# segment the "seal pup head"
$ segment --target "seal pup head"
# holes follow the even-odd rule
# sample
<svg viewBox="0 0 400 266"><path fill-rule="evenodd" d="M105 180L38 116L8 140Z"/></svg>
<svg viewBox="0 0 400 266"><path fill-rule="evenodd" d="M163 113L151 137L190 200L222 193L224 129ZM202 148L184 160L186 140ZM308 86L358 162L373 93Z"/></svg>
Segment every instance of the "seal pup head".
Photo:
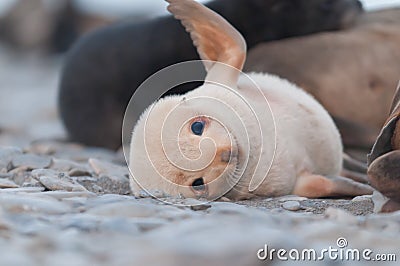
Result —
<svg viewBox="0 0 400 266"><path fill-rule="evenodd" d="M238 80L245 61L246 53L246 44L242 36L221 16L202 5L192 0L167 0L169 4L168 9L176 18L180 20L190 34L200 56L207 71L205 84L183 96L170 96L159 100L149 107L142 115L135 127L132 136L129 167L131 172L131 187L134 193L144 190L150 193L154 191L160 191L168 195L175 196L193 197L215 199L229 191L235 183L240 173L239 156L239 146L233 133L234 129L239 123L236 118L225 115L229 108L224 103L228 102L233 106L237 100L237 96L234 92L237 87Z"/></svg>

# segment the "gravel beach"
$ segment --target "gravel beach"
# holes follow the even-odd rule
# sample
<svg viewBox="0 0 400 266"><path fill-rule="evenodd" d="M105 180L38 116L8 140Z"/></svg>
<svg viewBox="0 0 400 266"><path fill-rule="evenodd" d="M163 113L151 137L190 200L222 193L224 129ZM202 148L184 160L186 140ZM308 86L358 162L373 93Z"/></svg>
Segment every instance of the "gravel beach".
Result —
<svg viewBox="0 0 400 266"><path fill-rule="evenodd" d="M399 265L394 259L400 259L400 212L389 214L374 214L374 202L369 195L350 199L319 199L315 200L293 196L236 202L231 202L225 199L215 202L202 202L192 199L175 199L177 205L169 205L150 197L135 197L130 193L128 171L123 153L65 142L65 134L57 115L56 102L58 75L63 58L44 59L33 56L18 57L0 47L0 158L0 265L206 265L278 265L307 264L314 261L317 265ZM301 259L303 249L314 249L317 257ZM349 250L359 251L360 259L348 258L344 255ZM336 249L333 255L322 250ZM291 250L298 250L301 254L296 258L296 252Z"/></svg>

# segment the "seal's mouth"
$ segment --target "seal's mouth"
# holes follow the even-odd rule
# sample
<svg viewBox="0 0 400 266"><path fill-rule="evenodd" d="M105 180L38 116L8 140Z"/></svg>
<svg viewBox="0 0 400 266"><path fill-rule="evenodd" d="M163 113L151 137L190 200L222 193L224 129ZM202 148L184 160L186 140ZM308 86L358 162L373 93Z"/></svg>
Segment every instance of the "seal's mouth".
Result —
<svg viewBox="0 0 400 266"><path fill-rule="evenodd" d="M230 162L231 166L233 163L233 166L226 170L226 172L220 177L225 178L230 187L229 191L230 190L237 184L243 175L244 171L243 172L240 166L240 149L237 141L235 137L233 135L232 138L232 147L233 145L232 151L230 155Z"/></svg>
<svg viewBox="0 0 400 266"><path fill-rule="evenodd" d="M231 151L227 152L222 156L221 161L223 163L227 163L223 172L217 178L213 179L206 184L204 180L211 180L205 176L202 178L204 183L197 181L200 186L191 187L192 192L196 198L213 199L217 199L222 197L232 189L239 181L244 171L241 171L240 166L240 153L238 144L236 139L232 135L232 146ZM215 198L216 194L219 194L217 198Z"/></svg>

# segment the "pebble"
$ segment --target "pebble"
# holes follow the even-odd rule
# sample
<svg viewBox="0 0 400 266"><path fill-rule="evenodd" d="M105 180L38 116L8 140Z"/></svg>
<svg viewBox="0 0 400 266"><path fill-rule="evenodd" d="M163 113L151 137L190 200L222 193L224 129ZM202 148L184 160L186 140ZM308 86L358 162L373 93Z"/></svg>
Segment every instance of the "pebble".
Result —
<svg viewBox="0 0 400 266"><path fill-rule="evenodd" d="M23 167L25 169L34 170L32 169L46 168L50 166L51 164L51 158L43 156L40 156L32 154L22 154L14 156L11 162L13 170L15 168Z"/></svg>
<svg viewBox="0 0 400 266"><path fill-rule="evenodd" d="M1 189L0 192L3 193L36 193L44 191L46 189L43 187L21 187L19 188L9 188Z"/></svg>
<svg viewBox="0 0 400 266"><path fill-rule="evenodd" d="M330 218L328 219L334 220L340 223L348 225L356 225L360 223L360 219L343 210L336 208L332 207L328 207L325 211L325 217Z"/></svg>
<svg viewBox="0 0 400 266"><path fill-rule="evenodd" d="M10 164L13 157L17 155L21 155L22 154L22 150L18 148L14 147L0 147L0 173L5 173L9 167L9 163Z"/></svg>
<svg viewBox="0 0 400 266"><path fill-rule="evenodd" d="M92 198L96 196L97 195L88 191L74 191L70 192L62 191L47 191L40 194L58 199L63 199L79 197L81 198L85 198L85 200L88 198Z"/></svg>
<svg viewBox="0 0 400 266"><path fill-rule="evenodd" d="M31 144L27 150L32 153L38 154L49 155L58 159L71 160L75 162L83 163L87 162L89 158L93 158L105 160L110 161L114 160L117 156L116 156L115 152L106 149L100 148L91 148L85 147L79 144L73 143L68 143L56 141L43 140L45 141L37 141Z"/></svg>
<svg viewBox="0 0 400 266"><path fill-rule="evenodd" d="M46 197L43 195L39 196L35 196L32 194L26 194L22 197L21 194L14 194L8 193L6 194L0 193L0 206L9 212L13 213L32 212L36 213L39 212L47 214L60 214L67 213L70 209L67 204L58 201L52 198Z"/></svg>
<svg viewBox="0 0 400 266"><path fill-rule="evenodd" d="M77 183L75 183L66 175L62 173L60 173L50 169L39 169L32 171L32 176L38 180L43 186L50 190L55 190L76 191L88 191L83 186Z"/></svg>
<svg viewBox="0 0 400 266"><path fill-rule="evenodd" d="M53 158L52 161L50 168L57 171L66 172L71 176L80 176L85 174L86 175L91 175L89 167L85 164L79 163L69 160L61 159L57 159Z"/></svg>
<svg viewBox="0 0 400 266"><path fill-rule="evenodd" d="M7 188L18 188L19 186L14 182L10 180L2 178L0 178L0 189Z"/></svg>
<svg viewBox="0 0 400 266"><path fill-rule="evenodd" d="M94 215L97 215L111 217L149 217L156 216L162 218L171 219L178 218L187 212L172 206L164 205L151 205L142 203L137 200L130 200L128 201L120 201L96 206L88 210L87 213Z"/></svg>
<svg viewBox="0 0 400 266"><path fill-rule="evenodd" d="M37 180L31 177L29 177L25 179L22 184L21 187L43 187L43 185Z"/></svg>
<svg viewBox="0 0 400 266"><path fill-rule="evenodd" d="M283 196L276 199L280 202L291 201L304 201L309 199L305 197L301 197L294 195L286 195L288 196Z"/></svg>
<svg viewBox="0 0 400 266"><path fill-rule="evenodd" d="M354 202L363 201L367 201L372 199L372 195L361 195L363 196L358 196L353 198L352 201Z"/></svg>
<svg viewBox="0 0 400 266"><path fill-rule="evenodd" d="M91 175L91 172L87 169L78 168L74 168L69 171L68 170L68 175L71 176L76 176L74 177L82 176L86 176Z"/></svg>
<svg viewBox="0 0 400 266"><path fill-rule="evenodd" d="M196 211L203 211L208 209L212 207L208 202L209 201L202 201L194 199L188 198L189 199L185 199L182 201L182 205L187 206L189 206L191 210Z"/></svg>
<svg viewBox="0 0 400 266"><path fill-rule="evenodd" d="M301 204L297 201L289 200L291 201L287 201L283 202L282 207L286 210L293 211L297 211L301 209Z"/></svg>
<svg viewBox="0 0 400 266"><path fill-rule="evenodd" d="M123 167L109 162L102 161L97 159L92 158L88 160L90 166L93 170L98 176L106 176L113 180L113 181L122 182L127 182L129 179L129 171L127 167Z"/></svg>

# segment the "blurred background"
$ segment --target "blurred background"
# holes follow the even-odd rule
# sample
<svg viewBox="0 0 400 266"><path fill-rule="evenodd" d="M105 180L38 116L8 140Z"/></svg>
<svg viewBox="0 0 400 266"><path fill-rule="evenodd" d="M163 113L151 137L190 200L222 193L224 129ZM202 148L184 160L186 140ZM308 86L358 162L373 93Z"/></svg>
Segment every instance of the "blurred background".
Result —
<svg viewBox="0 0 400 266"><path fill-rule="evenodd" d="M0 145L14 145L22 147L29 144L33 140L45 138L65 138L65 133L62 125L58 117L56 104L59 73L61 69L65 53L76 39L83 34L94 29L119 20L139 21L166 14L166 2L158 0L18 0L1 0L0 5ZM365 9L369 11L391 7L400 7L400 0L362 0Z"/></svg>

